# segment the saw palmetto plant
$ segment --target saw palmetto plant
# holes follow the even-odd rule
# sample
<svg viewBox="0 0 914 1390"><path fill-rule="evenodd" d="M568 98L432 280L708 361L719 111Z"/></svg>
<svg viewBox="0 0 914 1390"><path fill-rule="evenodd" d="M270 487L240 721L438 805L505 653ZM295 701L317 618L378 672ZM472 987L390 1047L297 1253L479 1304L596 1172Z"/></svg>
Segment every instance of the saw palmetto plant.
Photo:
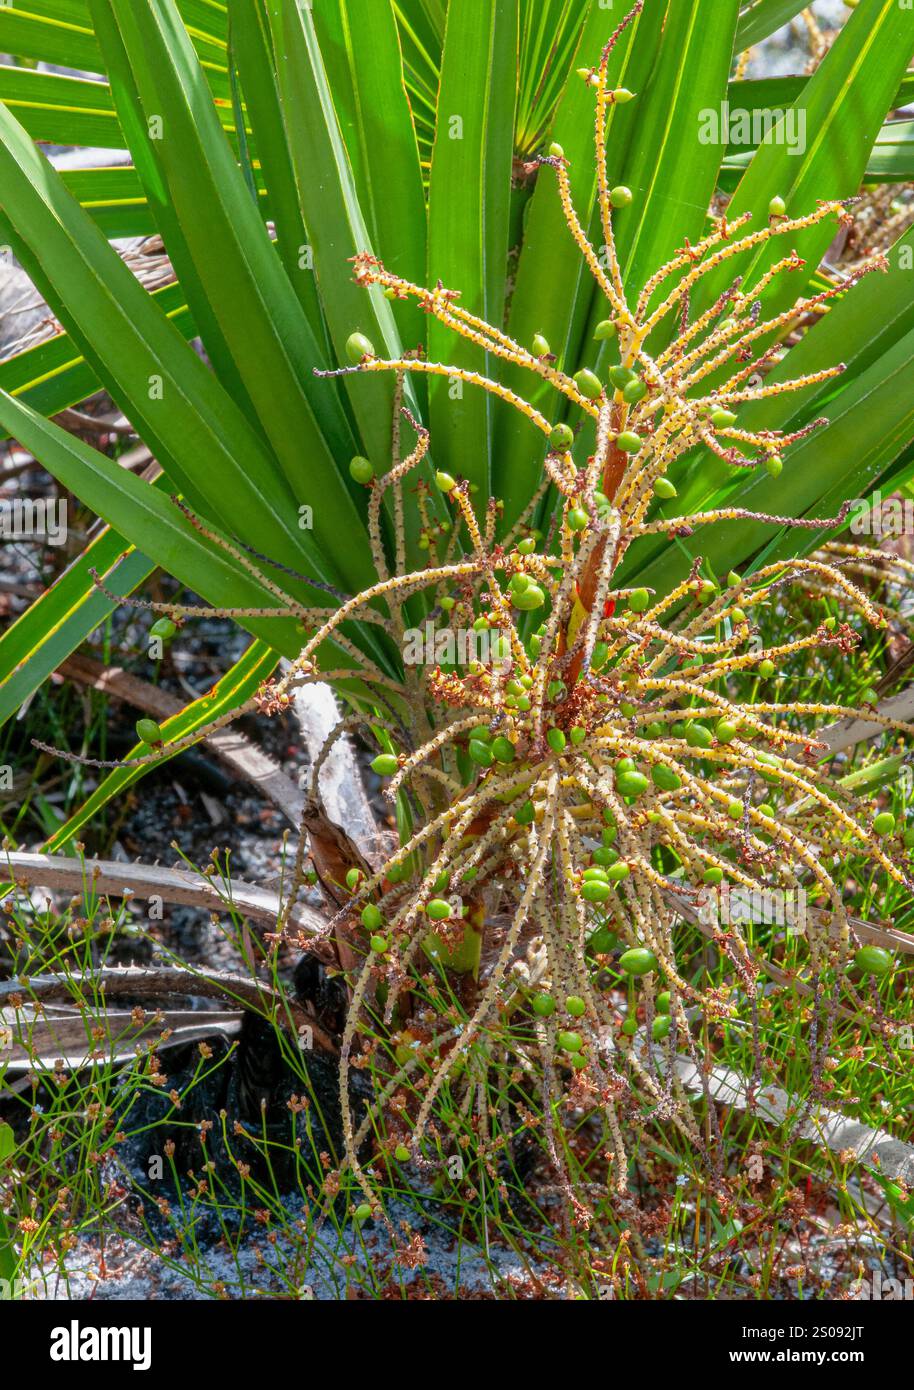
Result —
<svg viewBox="0 0 914 1390"><path fill-rule="evenodd" d="M110 774L48 843L56 849L150 768L250 710L280 715L309 683L329 681L348 708L316 763L275 945L289 939L296 894L315 869L333 914L318 945L346 992L339 1079L347 1160L370 1212L378 1195L364 1140L388 1124L398 1159L426 1166L448 1154L441 1102L473 1108L493 1071L519 1076L561 1197L584 1228L599 1205L575 1178L561 1131L565 1109L595 1116L613 1195L627 1201L633 1148L648 1122L671 1126L717 1178L725 1162L707 1083L721 1035L744 1030L753 1086L787 1060L765 1055L759 1032L778 989L804 999L805 1115L827 1096L838 1020L873 1027L891 1051L904 1024L894 985L899 935L854 915L861 898L908 908L911 834L884 794L914 724L882 711L871 687L838 698L809 672L856 659L901 625L907 559L842 539L852 501L905 485L913 463L911 247L904 189L888 211L901 238L883 236L888 189L909 179L907 139L887 117L904 103L914 15L887 0L863 0L805 78L747 82L739 55L791 15L780 0L708 0L642 0L613 27L602 4L245 0L207 7L171 0L73 0L73 64L108 77L92 84L18 68L0 70L0 228L64 330L0 364L0 423L107 526L0 640L5 718L120 605L150 611L167 641L202 617L233 617L255 640L223 684L167 722L139 721L140 745L125 762L39 745ZM356 729L371 742L397 836L375 860L321 847L320 774L333 742ZM144 479L48 419L103 386L156 461ZM87 138L129 148L134 165L62 178L50 170L31 139L60 141ZM902 743L891 759L849 775L834 761L833 726L859 718ZM159 236L175 280L149 295L107 240L132 233ZM724 105L777 114L757 148L700 138ZM0 8L0 39L30 59L51 35L51 7L36 1L14 27ZM371 1070L375 1104L356 1122L348 1104L352 1069ZM159 566L189 592L165 600L130 597ZM707 1110L702 1124L683 1068L692 1068ZM792 967L773 948L786 925ZM634 1235L635 1263L647 1279L645 1245Z"/></svg>

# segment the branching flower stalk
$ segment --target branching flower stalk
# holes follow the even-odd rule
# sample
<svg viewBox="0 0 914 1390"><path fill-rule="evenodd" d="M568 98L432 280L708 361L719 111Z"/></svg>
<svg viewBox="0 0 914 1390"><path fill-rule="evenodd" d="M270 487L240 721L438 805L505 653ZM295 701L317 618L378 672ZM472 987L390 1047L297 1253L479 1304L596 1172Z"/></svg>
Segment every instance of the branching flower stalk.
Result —
<svg viewBox="0 0 914 1390"><path fill-rule="evenodd" d="M555 145L540 163L554 177L567 226L607 305L597 336L618 342L618 360L603 381L586 366L570 372L541 341L529 348L461 307L456 289L413 285L365 253L355 258L356 282L417 303L455 334L547 383L595 436L593 455L577 460L573 425L551 419L496 379L417 355L384 360L360 333L350 339L352 365L320 375L395 374L394 463L382 479L363 473L377 584L326 609L303 609L245 553L199 521L194 523L267 587L278 606L267 614L294 614L313 631L286 675L264 686L246 708L280 712L298 687L326 677L319 654L335 648L378 700L361 702L365 725L389 733L374 766L412 822L397 850L369 873L353 865L336 917L361 930L364 952L342 1041L340 1085L349 1161L372 1202L370 1180L359 1164L348 1102L349 1067L371 1055L368 1015L409 1052L384 1093L409 1073L419 1099L406 1140L420 1161L438 1097L479 1055L495 1058L499 1024L527 1025L551 1126L552 1102L570 1076L575 1097L605 1114L618 1192L626 1182L625 1113L634 1104L678 1125L702 1153L709 1150L673 1063L678 1051L701 1063L693 1018L727 1018L734 1006L681 971L678 955L679 900L712 918L712 939L754 1006L760 964L745 923L725 918L726 891L804 893L828 909L828 927L807 914L806 944L817 1017L842 988L865 1010L872 1005L847 978L853 962L875 977L893 964L885 952L862 951L844 904L839 869L849 858L911 892L906 850L895 825L828 772L814 729L859 709L765 698L765 688L797 652L848 652L859 639L849 624L831 619L766 649L758 640L757 618L795 587L841 604L878 630L887 618L866 592L866 556L828 552L715 582L702 576L701 560L669 594L617 586L618 566L632 542L649 535L687 536L698 527L742 518L825 530L847 515L801 521L734 508L672 516L657 511L677 495L666 474L678 459L704 449L736 468L789 468L788 449L823 421L787 433L741 427L740 405L820 383L841 373L842 366L767 385L764 372L789 326L839 293L831 288L764 319L761 296L768 285L804 265L790 249L751 287L739 275L711 307L692 318L691 301L710 272L831 218L848 221L847 206L833 201L790 217L777 200L752 230L752 215L714 220L707 235L659 268L631 304L615 250L614 212L632 200L628 189L608 186L605 118L612 103L630 96L607 87L607 62L619 29L585 78L595 89L595 157L606 270L572 205L566 157ZM418 470L434 440L402 406L404 379L417 373L458 378L519 410L546 442L543 485L511 533L497 541L498 502L479 520L467 482L439 472L435 480L451 509L451 526L433 520ZM344 636L343 625L369 621L402 650L409 624L404 605L424 593L431 622L490 641L482 656L409 664L393 680ZM477 968L482 950L480 987L464 1024L422 1015L428 1070L417 1076L410 983L421 968ZM419 505L428 565L406 572L403 516L406 505ZM533 528L537 509L550 483L558 498L551 542ZM598 983L609 969L631 982L627 1011ZM381 507L388 489L393 499L393 562L382 535ZM150 605L181 620L206 610ZM809 1031L812 1052L827 1042L827 1027ZM884 264L878 257L855 270L852 280ZM401 456L404 427L416 442ZM648 347L664 327L666 347ZM549 1150L564 1181L554 1137ZM590 1219L578 1195L576 1216ZM301 881L301 855L290 904Z"/></svg>

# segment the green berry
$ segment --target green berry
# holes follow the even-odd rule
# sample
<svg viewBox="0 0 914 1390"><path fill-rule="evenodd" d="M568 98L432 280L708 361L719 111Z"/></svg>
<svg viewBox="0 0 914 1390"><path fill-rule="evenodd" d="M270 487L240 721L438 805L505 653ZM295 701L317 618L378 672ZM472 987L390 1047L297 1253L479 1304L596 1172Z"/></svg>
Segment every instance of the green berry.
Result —
<svg viewBox="0 0 914 1390"><path fill-rule="evenodd" d="M548 743L554 752L560 754L565 750L566 744L566 736L562 730L552 726L547 732L546 737Z"/></svg>
<svg viewBox="0 0 914 1390"><path fill-rule="evenodd" d="M356 867L351 867L347 872L345 878L346 885L350 892L354 892L357 888L362 877L361 870Z"/></svg>
<svg viewBox="0 0 914 1390"><path fill-rule="evenodd" d="M148 745L160 744L163 740L162 732L157 722L149 718L140 718L135 725L136 733L140 741Z"/></svg>
<svg viewBox="0 0 914 1390"><path fill-rule="evenodd" d="M447 493L453 490L456 486L456 480L448 473L440 470L435 473L435 479L437 487L443 492Z"/></svg>
<svg viewBox="0 0 914 1390"><path fill-rule="evenodd" d="M177 629L176 625L169 617L161 617L151 627L149 633L150 637L157 638L164 641L168 641L175 636Z"/></svg>
<svg viewBox="0 0 914 1390"><path fill-rule="evenodd" d="M606 871L608 882L620 882L626 879L630 876L630 868L628 864L624 862L616 862L608 867Z"/></svg>
<svg viewBox="0 0 914 1390"><path fill-rule="evenodd" d="M669 1015L671 1006L671 996L669 991L664 991L657 996L656 1001L656 1005L657 1013L661 1015Z"/></svg>
<svg viewBox="0 0 914 1390"><path fill-rule="evenodd" d="M355 1220L360 1224L368 1220L372 1214L371 1206L366 1202L357 1206L354 1213Z"/></svg>
<svg viewBox="0 0 914 1390"><path fill-rule="evenodd" d="M728 428L736 423L737 417L734 413L721 407L718 407L711 411L710 420L711 424L716 428Z"/></svg>
<svg viewBox="0 0 914 1390"><path fill-rule="evenodd" d="M617 389L621 390L637 378L636 374L633 369L622 365L614 365L609 368L608 373L609 382Z"/></svg>
<svg viewBox="0 0 914 1390"><path fill-rule="evenodd" d="M635 771L627 771L617 776L616 781L617 788L622 796L631 797L638 797L646 791L649 785L647 777L642 773Z"/></svg>
<svg viewBox="0 0 914 1390"><path fill-rule="evenodd" d="M765 659L759 664L758 671L759 676L765 679L769 679L775 675L776 669L775 664L769 659Z"/></svg>
<svg viewBox="0 0 914 1390"><path fill-rule="evenodd" d="M607 882L597 879L589 879L582 884L581 895L585 901L598 904L604 902L609 898L611 890Z"/></svg>
<svg viewBox="0 0 914 1390"><path fill-rule="evenodd" d="M579 996L573 995L569 995L566 999L565 1006L568 1013L575 1017L582 1017L586 1011L586 1004L584 999Z"/></svg>
<svg viewBox="0 0 914 1390"><path fill-rule="evenodd" d="M873 829L876 834L880 836L889 836L894 834L896 825L896 820L894 815L887 810L876 815L873 821Z"/></svg>
<svg viewBox="0 0 914 1390"><path fill-rule="evenodd" d="M392 776L397 772L399 764L396 755L388 753L381 753L372 760L370 766L379 776Z"/></svg>
<svg viewBox="0 0 914 1390"><path fill-rule="evenodd" d="M659 789L667 791L676 791L681 787L682 783L678 775L663 764L655 764L652 769L651 776L654 783Z"/></svg>
<svg viewBox="0 0 914 1390"><path fill-rule="evenodd" d="M727 814L730 819L734 821L738 821L743 818L744 809L743 804L738 801L734 800L729 802L727 809Z"/></svg>
<svg viewBox="0 0 914 1390"><path fill-rule="evenodd" d="M533 1010L536 1014L542 1017L549 1017L555 1012L556 1004L554 998L550 995L546 993L541 993L534 996L531 1002Z"/></svg>
<svg viewBox="0 0 914 1390"><path fill-rule="evenodd" d="M766 470L771 477L775 478L779 477L783 469L783 461L779 454L772 454L767 459L765 464Z"/></svg>
<svg viewBox="0 0 914 1390"><path fill-rule="evenodd" d="M687 725L685 737L687 744L694 748L710 748L714 741L714 736L706 726L697 722L691 722Z"/></svg>
<svg viewBox="0 0 914 1390"><path fill-rule="evenodd" d="M631 204L633 197L631 190L627 186L620 185L613 188L610 192L610 201L612 206L617 209L625 207Z"/></svg>
<svg viewBox="0 0 914 1390"><path fill-rule="evenodd" d="M374 469L369 459L363 456L354 456L351 460L349 466L350 475L355 482L365 485L371 482L374 477Z"/></svg>
<svg viewBox="0 0 914 1390"><path fill-rule="evenodd" d="M447 900L440 898L433 898L428 904L426 910L428 917L434 921L440 921L449 919L452 915L452 909L451 905Z"/></svg>
<svg viewBox="0 0 914 1390"><path fill-rule="evenodd" d="M540 586L532 582L521 592L514 592L511 599L513 606L522 611L533 611L543 606L545 602L545 594Z"/></svg>
<svg viewBox="0 0 914 1390"><path fill-rule="evenodd" d="M468 748L469 755L473 761L482 767L488 767L492 765L495 760L493 750L489 744L479 739L471 739Z"/></svg>
<svg viewBox="0 0 914 1390"><path fill-rule="evenodd" d="M653 1041L658 1042L667 1037L671 1029L671 1018L667 1015L660 1014L654 1018L651 1029Z"/></svg>
<svg viewBox="0 0 914 1390"><path fill-rule="evenodd" d="M642 441L639 435L631 431L624 431L616 437L616 446L623 452L627 454L636 454L642 449Z"/></svg>
<svg viewBox="0 0 914 1390"><path fill-rule="evenodd" d="M627 602L630 610L636 612L643 612L650 606L651 598L649 591L645 588L639 588L634 590L628 595Z"/></svg>
<svg viewBox="0 0 914 1390"><path fill-rule="evenodd" d="M603 388L597 376L591 370L583 369L576 373L573 379L580 394L590 400L595 400L602 394Z"/></svg>
<svg viewBox="0 0 914 1390"><path fill-rule="evenodd" d="M625 88L616 88L610 92L611 100L616 104L626 104L634 98L635 94Z"/></svg>
<svg viewBox="0 0 914 1390"><path fill-rule="evenodd" d="M536 334L533 339L532 348L533 354L538 357L550 356L551 352L550 346L546 338L540 334Z"/></svg>
<svg viewBox="0 0 914 1390"><path fill-rule="evenodd" d="M595 849L592 855L595 865L602 867L610 866L618 860L618 852L610 846L603 845Z"/></svg>
<svg viewBox="0 0 914 1390"><path fill-rule="evenodd" d="M572 1031L560 1031L557 1036L557 1044L561 1050L570 1053L580 1053L583 1044L583 1041L579 1033Z"/></svg>
<svg viewBox="0 0 914 1390"><path fill-rule="evenodd" d="M514 818L519 825L527 825L532 824L535 819L535 810L534 803L528 799L515 813Z"/></svg>
<svg viewBox="0 0 914 1390"><path fill-rule="evenodd" d="M637 379L628 383L623 389L622 393L624 401L629 404L636 404L641 401L647 393L648 389L647 384L639 379Z"/></svg>
<svg viewBox="0 0 914 1390"><path fill-rule="evenodd" d="M785 216L786 212L786 204L784 199L779 196L775 196L770 200L768 208L769 216L773 218L780 218Z"/></svg>
<svg viewBox="0 0 914 1390"><path fill-rule="evenodd" d="M862 972L878 977L883 977L891 972L894 964L894 960L890 953L879 947L869 945L859 949L854 956L854 963Z"/></svg>
<svg viewBox="0 0 914 1390"><path fill-rule="evenodd" d="M554 426L549 435L549 447L554 451L566 452L571 448L574 442L574 432L567 423L561 422Z"/></svg>
<svg viewBox="0 0 914 1390"><path fill-rule="evenodd" d="M642 976L655 971L658 967L658 961L653 952L645 948L632 948L623 953L618 962L623 971L634 976Z"/></svg>
<svg viewBox="0 0 914 1390"><path fill-rule="evenodd" d="M590 519L586 510L582 508L577 507L569 509L566 518L569 527L572 531L579 532L584 530L589 524Z"/></svg>
<svg viewBox="0 0 914 1390"><path fill-rule="evenodd" d="M579 746L586 738L586 730L580 726L573 726L569 732L570 740L573 746Z"/></svg>
<svg viewBox="0 0 914 1390"><path fill-rule="evenodd" d="M608 319L598 322L593 336L595 341L605 341L611 339L616 335L617 329L615 321Z"/></svg>
<svg viewBox="0 0 914 1390"><path fill-rule="evenodd" d="M498 736L492 741L491 748L493 755L498 763L509 764L515 760L516 754L514 746L508 738L504 736Z"/></svg>
<svg viewBox="0 0 914 1390"><path fill-rule="evenodd" d="M550 157L562 159L564 158L564 151L562 146L556 142L550 144L548 152Z"/></svg>
<svg viewBox="0 0 914 1390"><path fill-rule="evenodd" d="M720 743L727 744L731 743L738 735L739 731L738 727L731 721L722 718L717 724L715 730L716 737Z"/></svg>
<svg viewBox="0 0 914 1390"><path fill-rule="evenodd" d="M773 818L775 813L773 807L767 803L762 803L757 808L760 814L769 818Z"/></svg>
<svg viewBox="0 0 914 1390"><path fill-rule="evenodd" d="M409 1149L404 1144L400 1144L396 1147L394 1155L398 1163L405 1163L409 1161L411 1157Z"/></svg>
<svg viewBox="0 0 914 1390"><path fill-rule="evenodd" d="M366 356L372 357L376 355L372 342L361 332L354 332L348 337L345 348L346 355L351 363L358 364Z"/></svg>
<svg viewBox="0 0 914 1390"><path fill-rule="evenodd" d="M387 951L388 947L387 941L383 936L377 935L372 935L370 939L370 945L371 951L377 954L383 954Z"/></svg>
<svg viewBox="0 0 914 1390"><path fill-rule="evenodd" d="M728 586L738 586L741 582L741 576L735 571L731 570L727 576L727 582Z"/></svg>
<svg viewBox="0 0 914 1390"><path fill-rule="evenodd" d="M662 500L670 500L678 495L677 490L673 483L664 477L660 477L655 480L653 484L653 491L656 496Z"/></svg>
<svg viewBox="0 0 914 1390"><path fill-rule="evenodd" d="M623 1022L621 1026L621 1031L623 1035L630 1037L634 1036L638 1030L638 1023L636 1017L627 1017Z"/></svg>
<svg viewBox="0 0 914 1390"><path fill-rule="evenodd" d="M710 885L718 885L723 879L724 874L722 869L716 866L710 866L704 872L702 876L703 883Z"/></svg>
<svg viewBox="0 0 914 1390"><path fill-rule="evenodd" d="M382 914L378 906L373 903L368 903L363 908L361 914L361 922L365 929L369 931L375 931L382 926L383 919Z"/></svg>
<svg viewBox="0 0 914 1390"><path fill-rule="evenodd" d="M517 549L518 553L525 556L531 554L536 548L536 538L532 536L525 538L518 542Z"/></svg>

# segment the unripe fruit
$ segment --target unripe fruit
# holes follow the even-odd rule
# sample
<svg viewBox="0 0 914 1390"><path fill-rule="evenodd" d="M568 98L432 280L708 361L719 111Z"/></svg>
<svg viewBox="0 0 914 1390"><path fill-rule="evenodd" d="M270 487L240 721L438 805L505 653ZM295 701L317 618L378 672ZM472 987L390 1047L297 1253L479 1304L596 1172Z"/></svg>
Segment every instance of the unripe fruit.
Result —
<svg viewBox="0 0 914 1390"><path fill-rule="evenodd" d="M682 783L678 775L663 764L655 764L652 769L651 776L654 783L660 790L675 791L681 787Z"/></svg>
<svg viewBox="0 0 914 1390"><path fill-rule="evenodd" d="M634 759L630 757L622 757L616 764L616 771L617 775L626 772L636 770L636 764Z"/></svg>
<svg viewBox="0 0 914 1390"><path fill-rule="evenodd" d="M544 993L533 996L532 1003L532 1008L535 1013L542 1017L547 1017L552 1015L555 1011L556 1006L554 998L551 995Z"/></svg>
<svg viewBox="0 0 914 1390"><path fill-rule="evenodd" d="M630 868L628 864L624 862L617 862L608 867L607 871L607 877L610 882L618 882L622 881L630 876Z"/></svg>
<svg viewBox="0 0 914 1390"><path fill-rule="evenodd" d="M616 781L617 788L622 796L633 797L638 797L646 791L649 785L647 777L642 773L635 771L627 771L617 776Z"/></svg>
<svg viewBox="0 0 914 1390"><path fill-rule="evenodd" d="M574 1017L582 1017L586 1011L586 1003L582 997L570 995L566 998L565 1005L567 1012Z"/></svg>
<svg viewBox="0 0 914 1390"><path fill-rule="evenodd" d="M710 420L711 424L717 428L726 428L736 423L737 417L734 413L721 407L718 407L711 411Z"/></svg>
<svg viewBox="0 0 914 1390"><path fill-rule="evenodd" d="M426 910L427 916L432 920L437 921L446 920L450 918L452 914L452 909L451 905L447 900L440 898L433 898L428 904Z"/></svg>
<svg viewBox="0 0 914 1390"><path fill-rule="evenodd" d="M616 334L617 330L615 322L609 318L598 322L593 336L595 341L604 341L613 338Z"/></svg>
<svg viewBox="0 0 914 1390"><path fill-rule="evenodd" d="M405 1145L401 1144L396 1147L394 1156L397 1161L401 1163L405 1163L409 1161L411 1156L408 1148Z"/></svg>
<svg viewBox="0 0 914 1390"><path fill-rule="evenodd" d="M634 98L635 94L625 88L618 88L611 91L610 96L612 101L617 104L625 104Z"/></svg>
<svg viewBox="0 0 914 1390"><path fill-rule="evenodd" d="M602 864L594 864L584 869L582 876L584 881L597 880L606 882L608 879L607 869Z"/></svg>
<svg viewBox="0 0 914 1390"><path fill-rule="evenodd" d="M609 846L601 846L593 851L592 857L596 865L602 867L610 866L618 860L618 852L613 848Z"/></svg>
<svg viewBox="0 0 914 1390"><path fill-rule="evenodd" d="M161 743L163 739L162 731L157 723L149 718L140 718L136 723L135 727L136 733L141 742L150 745Z"/></svg>
<svg viewBox="0 0 914 1390"><path fill-rule="evenodd" d="M550 144L548 152L550 157L562 159L564 156L564 151L562 146L556 142Z"/></svg>
<svg viewBox="0 0 914 1390"><path fill-rule="evenodd" d="M720 743L727 744L731 743L738 735L739 731L738 727L731 721L722 718L717 724L715 730L716 737Z"/></svg>
<svg viewBox="0 0 914 1390"><path fill-rule="evenodd" d="M622 393L624 402L631 404L636 404L647 394L648 388L644 381L637 379L629 382L623 389Z"/></svg>
<svg viewBox="0 0 914 1390"><path fill-rule="evenodd" d="M654 1018L651 1031L653 1041L658 1042L667 1037L671 1029L671 1018L667 1015L659 1015Z"/></svg>
<svg viewBox="0 0 914 1390"><path fill-rule="evenodd" d="M674 498L678 495L677 490L673 483L664 477L660 477L655 480L653 484L653 491L656 496L663 500L668 500Z"/></svg>
<svg viewBox="0 0 914 1390"><path fill-rule="evenodd" d="M704 725L693 721L687 725L685 738L688 745L695 748L709 748L713 745L714 737L710 730Z"/></svg>
<svg viewBox="0 0 914 1390"><path fill-rule="evenodd" d="M704 872L702 876L702 880L705 884L712 885L718 885L723 879L723 870L716 866L710 866Z"/></svg>
<svg viewBox="0 0 914 1390"><path fill-rule="evenodd" d="M438 470L435 475L436 484L441 491L447 493L453 490L456 486L456 480L449 473Z"/></svg>
<svg viewBox="0 0 914 1390"><path fill-rule="evenodd" d="M365 929L372 932L381 927L383 919L379 907L373 903L369 903L362 909L361 916L361 922Z"/></svg>
<svg viewBox="0 0 914 1390"><path fill-rule="evenodd" d="M768 457L765 464L766 470L771 477L775 478L779 477L783 469L783 460L779 455L773 454Z"/></svg>
<svg viewBox="0 0 914 1390"><path fill-rule="evenodd" d="M346 355L351 363L357 364L366 356L375 357L375 351L372 343L365 335L359 332L354 332L348 337L345 349Z"/></svg>
<svg viewBox="0 0 914 1390"><path fill-rule="evenodd" d="M517 548L518 553L522 555L530 555L536 548L536 538L532 536L525 538L518 543Z"/></svg>
<svg viewBox="0 0 914 1390"><path fill-rule="evenodd" d="M357 888L362 877L361 870L356 867L351 867L347 872L345 878L346 885L350 892L354 892Z"/></svg>
<svg viewBox="0 0 914 1390"><path fill-rule="evenodd" d="M638 1030L638 1023L636 1018L632 1017L627 1017L623 1022L621 1026L621 1031L623 1035L630 1037L635 1035Z"/></svg>
<svg viewBox="0 0 914 1390"><path fill-rule="evenodd" d="M490 745L479 739L471 739L468 748L469 755L474 762L483 767L488 767L492 765L494 761L494 754Z"/></svg>
<svg viewBox="0 0 914 1390"><path fill-rule="evenodd" d="M516 754L514 746L508 738L504 736L499 736L492 741L491 749L496 761L504 764L508 764L514 761Z"/></svg>
<svg viewBox="0 0 914 1390"><path fill-rule="evenodd" d="M548 730L546 735L547 741L552 750L557 753L561 753L565 750L566 744L566 737L563 730L553 727Z"/></svg>
<svg viewBox="0 0 914 1390"><path fill-rule="evenodd" d="M634 976L642 976L655 971L658 967L658 961L653 952L645 948L632 948L623 953L619 961L620 967L627 973Z"/></svg>
<svg viewBox="0 0 914 1390"><path fill-rule="evenodd" d="M610 383L617 389L622 390L633 381L637 379L636 374L631 368L618 364L610 367L607 374Z"/></svg>
<svg viewBox="0 0 914 1390"><path fill-rule="evenodd" d="M534 355L538 357L542 357L550 355L551 351L549 343L544 336L540 334L536 334L533 339L532 348Z"/></svg>
<svg viewBox="0 0 914 1390"><path fill-rule="evenodd" d="M776 668L773 662L769 659L765 659L759 664L758 671L759 675L764 679L769 679L776 674Z"/></svg>
<svg viewBox="0 0 914 1390"><path fill-rule="evenodd" d="M642 441L639 435L631 431L624 431L616 437L616 445L623 452L627 454L636 454L642 449Z"/></svg>
<svg viewBox="0 0 914 1390"><path fill-rule="evenodd" d="M630 205L632 201L633 197L631 190L627 186L620 185L613 188L610 192L610 201L612 206L617 209Z"/></svg>
<svg viewBox="0 0 914 1390"><path fill-rule="evenodd" d="M365 485L371 482L374 477L374 469L369 459L363 456L354 456L351 460L349 466L350 476L358 483Z"/></svg>
<svg viewBox="0 0 914 1390"><path fill-rule="evenodd" d="M366 1203L362 1203L355 1208L354 1216L356 1221L362 1223L369 1219L372 1213L370 1204Z"/></svg>
<svg viewBox="0 0 914 1390"><path fill-rule="evenodd" d="M521 825L527 825L532 824L535 819L535 810L534 803L528 799L515 813L514 820Z"/></svg>
<svg viewBox="0 0 914 1390"><path fill-rule="evenodd" d="M571 1031L561 1031L557 1036L557 1044L561 1050L570 1053L580 1053L582 1046L582 1038L577 1032Z"/></svg>
<svg viewBox="0 0 914 1390"><path fill-rule="evenodd" d="M602 925L592 932L587 941L588 949L596 954L608 954L616 947L618 939L616 933L612 932L606 925Z"/></svg>
<svg viewBox="0 0 914 1390"><path fill-rule="evenodd" d="M396 755L388 753L381 753L372 760L370 766L379 776L392 776L397 772L399 764Z"/></svg>
<svg viewBox="0 0 914 1390"><path fill-rule="evenodd" d="M650 739L659 739L663 737L665 731L663 725L657 721L651 721L644 727L644 737Z"/></svg>
<svg viewBox="0 0 914 1390"><path fill-rule="evenodd" d="M777 218L785 216L786 212L786 204L784 199L779 196L773 196L769 203L768 211L770 217Z"/></svg>
<svg viewBox="0 0 914 1390"><path fill-rule="evenodd" d="M627 602L630 610L636 612L643 612L649 607L651 599L649 591L645 588L639 588L632 591L628 596Z"/></svg>
<svg viewBox="0 0 914 1390"><path fill-rule="evenodd" d="M743 816L744 810L742 802L734 800L729 803L727 809L727 814L730 819L736 821L740 820Z"/></svg>
<svg viewBox="0 0 914 1390"><path fill-rule="evenodd" d="M656 1001L656 1007L658 1014L665 1015L669 1015L671 1004L671 996L669 991L664 991L657 996Z"/></svg>
<svg viewBox="0 0 914 1390"><path fill-rule="evenodd" d="M568 511L566 518L568 525L571 530L576 532L583 531L588 525L590 519L587 512L582 508L573 508Z"/></svg>
<svg viewBox="0 0 914 1390"><path fill-rule="evenodd" d="M597 376L591 371L587 369L582 369L575 374L573 380L580 394L590 400L595 400L602 394L603 388Z"/></svg>
<svg viewBox="0 0 914 1390"><path fill-rule="evenodd" d="M603 903L609 898L611 890L607 882L597 879L589 879L582 884L581 895L585 901L593 903Z"/></svg>
<svg viewBox="0 0 914 1390"><path fill-rule="evenodd" d="M746 622L746 615L743 609L739 607L735 607L732 611L732 618L734 622L740 624Z"/></svg>
<svg viewBox="0 0 914 1390"><path fill-rule="evenodd" d="M569 732L570 740L573 746L579 746L586 738L586 730L580 726L573 726Z"/></svg>
<svg viewBox="0 0 914 1390"><path fill-rule="evenodd" d="M896 823L895 815L888 811L884 811L876 815L873 821L873 829L877 835L884 836L888 836L894 834Z"/></svg>
<svg viewBox="0 0 914 1390"><path fill-rule="evenodd" d="M574 441L574 434L568 423L560 422L554 426L549 436L549 445L552 450L565 452L571 448Z"/></svg>
<svg viewBox="0 0 914 1390"><path fill-rule="evenodd" d="M891 972L894 964L894 960L890 953L879 947L868 945L859 949L854 956L854 963L862 972L881 978Z"/></svg>
<svg viewBox="0 0 914 1390"><path fill-rule="evenodd" d="M370 939L370 947L372 951L377 954L383 954L387 951L388 947L387 941L383 936L377 935L372 935Z"/></svg>
<svg viewBox="0 0 914 1390"><path fill-rule="evenodd" d="M174 637L177 630L176 624L169 617L161 617L151 626L149 634L152 637L167 641Z"/></svg>
<svg viewBox="0 0 914 1390"><path fill-rule="evenodd" d="M536 583L530 583L521 593L512 593L512 603L514 607L522 611L533 611L543 606L545 602L545 593Z"/></svg>

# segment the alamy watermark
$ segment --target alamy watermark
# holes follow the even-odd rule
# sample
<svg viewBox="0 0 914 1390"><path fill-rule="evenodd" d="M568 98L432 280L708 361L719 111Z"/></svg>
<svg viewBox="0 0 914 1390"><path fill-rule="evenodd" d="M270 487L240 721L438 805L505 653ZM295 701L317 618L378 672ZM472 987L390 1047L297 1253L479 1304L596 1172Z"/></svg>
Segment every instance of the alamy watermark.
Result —
<svg viewBox="0 0 914 1390"><path fill-rule="evenodd" d="M895 497L883 498L881 491L877 489L870 499L853 499L850 512L849 529L853 535L867 535L881 537L897 537L914 533L914 500Z"/></svg>
<svg viewBox="0 0 914 1390"><path fill-rule="evenodd" d="M806 110L793 107L782 109L757 108L752 110L731 106L729 101L722 101L719 106L702 108L698 114L699 125L698 134L699 143L724 147L752 149L768 143L785 146L789 155L798 156L806 152Z"/></svg>
<svg viewBox="0 0 914 1390"><path fill-rule="evenodd" d="M696 901L699 918L705 925L715 926L748 923L777 926L785 929L788 936L805 935L807 927L806 893L804 889L754 888L724 883L716 887L703 889Z"/></svg>
<svg viewBox="0 0 914 1390"><path fill-rule="evenodd" d="M53 546L63 545L67 538L67 499L17 498L0 498L0 540L40 539Z"/></svg>
<svg viewBox="0 0 914 1390"><path fill-rule="evenodd" d="M494 628L477 631L474 627L439 627L430 620L421 628L408 628L403 635L403 660L405 665L466 666L473 662L487 666L500 667L510 662L511 657L509 640L503 632Z"/></svg>

